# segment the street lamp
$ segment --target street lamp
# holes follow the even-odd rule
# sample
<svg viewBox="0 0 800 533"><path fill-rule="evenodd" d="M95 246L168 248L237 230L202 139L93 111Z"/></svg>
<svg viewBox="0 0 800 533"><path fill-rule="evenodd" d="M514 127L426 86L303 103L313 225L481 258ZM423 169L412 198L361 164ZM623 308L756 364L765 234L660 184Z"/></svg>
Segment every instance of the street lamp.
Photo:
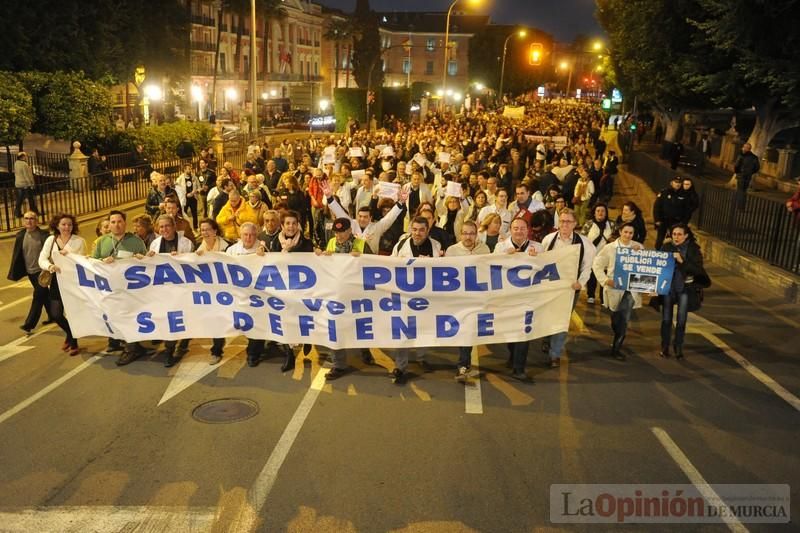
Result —
<svg viewBox="0 0 800 533"><path fill-rule="evenodd" d="M201 119L201 104L203 100L203 92L200 86L193 84L190 89L191 93L192 99L197 105L197 120L200 121Z"/></svg>
<svg viewBox="0 0 800 533"><path fill-rule="evenodd" d="M250 65L250 91L252 108L251 111L251 123L250 132L257 133L259 129L258 116L258 102L256 97L257 77L257 70L258 64L256 52L256 25L257 21L256 12L256 0L251 0L251 13L250 44L251 46L249 67ZM266 48L266 37L265 35L264 45Z"/></svg>
<svg viewBox="0 0 800 533"><path fill-rule="evenodd" d="M330 104L330 103L327 99L323 99L319 101L319 104L320 112L324 114L328 109Z"/></svg>
<svg viewBox="0 0 800 533"><path fill-rule="evenodd" d="M144 90L145 95L149 100L154 101L159 101L163 98L163 93L160 87L152 84L145 87Z"/></svg>
<svg viewBox="0 0 800 533"><path fill-rule="evenodd" d="M523 39L528 33L524 30L518 30L520 31L511 34L505 39L503 47L503 51L499 91L498 95L502 102L503 95L504 75L508 41L509 42L510 38L516 35Z"/></svg>
<svg viewBox="0 0 800 533"><path fill-rule="evenodd" d="M573 71L573 64L562 60L559 65L560 70L569 70L568 80L567 85L566 92L566 96L568 99L570 95L571 79Z"/></svg>
<svg viewBox="0 0 800 533"><path fill-rule="evenodd" d="M444 58L443 75L442 88L446 89L449 53L449 36L450 20L453 8L460 0L453 0L448 10L446 20L446 27L444 45ZM469 3L473 5L478 5L481 0L468 0ZM445 107L443 102L442 110L444 111Z"/></svg>
<svg viewBox="0 0 800 533"><path fill-rule="evenodd" d="M225 107L228 111L228 102L236 102L238 99L238 92L234 87L230 87L225 90ZM233 120L233 113L231 109L231 120Z"/></svg>

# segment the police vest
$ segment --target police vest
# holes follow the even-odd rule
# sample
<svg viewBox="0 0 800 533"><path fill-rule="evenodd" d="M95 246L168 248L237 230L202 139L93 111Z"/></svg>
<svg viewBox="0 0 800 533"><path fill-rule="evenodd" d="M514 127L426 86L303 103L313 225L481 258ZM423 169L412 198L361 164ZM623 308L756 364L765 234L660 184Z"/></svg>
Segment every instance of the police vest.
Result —
<svg viewBox="0 0 800 533"><path fill-rule="evenodd" d="M365 246L366 242L364 239L356 238L354 240L352 251L354 252L363 253ZM336 237L332 237L328 242L326 246L326 252L335 252L336 246Z"/></svg>

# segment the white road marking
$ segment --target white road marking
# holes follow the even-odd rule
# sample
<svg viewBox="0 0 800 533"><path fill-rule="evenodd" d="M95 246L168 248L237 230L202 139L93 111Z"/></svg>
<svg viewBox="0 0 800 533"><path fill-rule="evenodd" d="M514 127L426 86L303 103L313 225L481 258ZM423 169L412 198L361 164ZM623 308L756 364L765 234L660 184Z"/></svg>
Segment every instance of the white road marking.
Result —
<svg viewBox="0 0 800 533"><path fill-rule="evenodd" d="M31 299L33 297L29 295L6 304L0 306L0 312L15 306L26 301Z"/></svg>
<svg viewBox="0 0 800 533"><path fill-rule="evenodd" d="M657 427L651 427L651 431L674 461L708 502L719 502L724 505L724 502L698 471L683 452L671 438L667 432L661 428ZM722 518L728 526L730 530L736 533L744 533L750 531L729 511Z"/></svg>
<svg viewBox="0 0 800 533"><path fill-rule="evenodd" d="M121 531L168 531L172 533L182 532L211 531L217 510L212 507L200 507L192 508L145 506L64 506L60 507L28 508L11 512L0 512L0 528L3 532L26 533L31 531L54 532Z"/></svg>
<svg viewBox="0 0 800 533"><path fill-rule="evenodd" d="M211 373L220 368L235 357L231 355L227 355L216 365L209 365L210 357L206 352L202 354L184 355L177 367L176 373L170 382L167 389L158 403L159 406Z"/></svg>
<svg viewBox="0 0 800 533"><path fill-rule="evenodd" d="M83 363L52 383L0 415L0 425L4 422L51 392L73 377L87 368L103 356L96 355L87 360Z"/></svg>
<svg viewBox="0 0 800 533"><path fill-rule="evenodd" d="M737 363L755 378L798 411L800 411L800 399L778 383L772 378L750 362L743 356L714 334L700 332L703 336Z"/></svg>
<svg viewBox="0 0 800 533"><path fill-rule="evenodd" d="M716 335L723 334L732 334L732 332L713 322L691 313L690 315L689 330L701 335L738 364L760 382L798 411L800 411L800 399L782 386Z"/></svg>
<svg viewBox="0 0 800 533"><path fill-rule="evenodd" d="M328 368L320 368L313 380L312 383L289 422L267 461L248 492L247 500L249 505L241 511L243 515L237 522L236 531L252 531L256 525L256 521L268 498L276 480L280 469L287 456L303 425L325 384L325 376Z"/></svg>
<svg viewBox="0 0 800 533"><path fill-rule="evenodd" d="M36 337L55 328L56 324L50 324L43 327L30 335L23 336L0 347L0 362L1 362L14 356L34 348L36 346L23 346Z"/></svg>
<svg viewBox="0 0 800 533"><path fill-rule="evenodd" d="M12 289L17 288L26 288L24 287L32 288L29 281L26 279L22 281L0 287L0 290Z"/></svg>
<svg viewBox="0 0 800 533"><path fill-rule="evenodd" d="M465 413L470 414L483 414L482 399L481 384L479 370L478 346L473 346L471 353L471 371L477 374L477 377L473 379L468 378L464 388L465 392Z"/></svg>

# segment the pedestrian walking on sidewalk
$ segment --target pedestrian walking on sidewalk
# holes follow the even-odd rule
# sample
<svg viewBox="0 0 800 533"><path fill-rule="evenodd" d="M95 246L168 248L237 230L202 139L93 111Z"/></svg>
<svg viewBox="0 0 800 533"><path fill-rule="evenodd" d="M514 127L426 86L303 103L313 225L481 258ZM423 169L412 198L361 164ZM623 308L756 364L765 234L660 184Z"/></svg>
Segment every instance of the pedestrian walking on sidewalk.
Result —
<svg viewBox="0 0 800 533"><path fill-rule="evenodd" d="M760 169L759 159L751 150L752 148L750 143L745 143L742 148L741 153L734 165L734 171L737 177L736 206L739 211L744 211L746 204L747 194L752 178Z"/></svg>
<svg viewBox="0 0 800 533"><path fill-rule="evenodd" d="M25 200L27 198L29 211L37 212L35 197L35 182L32 170L28 162L28 158L26 152L19 152L14 167L16 195L15 210L15 218L23 218L22 208Z"/></svg>

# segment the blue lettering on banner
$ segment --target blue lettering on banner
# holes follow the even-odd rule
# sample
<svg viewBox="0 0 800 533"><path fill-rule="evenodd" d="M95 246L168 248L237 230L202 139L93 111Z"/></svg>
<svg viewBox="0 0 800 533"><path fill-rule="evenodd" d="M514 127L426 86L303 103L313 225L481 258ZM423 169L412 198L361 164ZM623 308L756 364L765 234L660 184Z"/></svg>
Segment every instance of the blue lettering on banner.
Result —
<svg viewBox="0 0 800 533"><path fill-rule="evenodd" d="M231 279L231 283L236 287L247 288L252 284L252 275L249 269L240 265L231 264L228 266Z"/></svg>
<svg viewBox="0 0 800 533"><path fill-rule="evenodd" d="M147 267L143 265L135 265L125 270L124 277L128 282L127 289L130 290L139 289L148 286L150 282L150 279L145 272ZM82 269L81 265L76 265L80 280Z"/></svg>
<svg viewBox="0 0 800 533"><path fill-rule="evenodd" d="M272 296L267 299L267 302L272 309L278 311L285 309L286 305L284 301L279 298Z"/></svg>
<svg viewBox="0 0 800 533"><path fill-rule="evenodd" d="M137 324L140 324L138 329L139 333L152 333L155 329L155 324L152 320L152 312L140 312L137 316Z"/></svg>
<svg viewBox="0 0 800 533"><path fill-rule="evenodd" d="M614 277L614 284L616 289L644 293L656 293L662 295L669 293L675 265L674 257L670 253L653 250L637 250L627 247L618 247L615 254Z"/></svg>
<svg viewBox="0 0 800 533"><path fill-rule="evenodd" d="M233 311L233 318L234 328L243 332L246 332L250 330L254 327L254 323L253 319L249 314L237 311Z"/></svg>
<svg viewBox="0 0 800 533"><path fill-rule="evenodd" d="M308 337L310 333L315 327L314 322L313 316L307 315L302 315L298 316L299 324L300 335L304 337Z"/></svg>
<svg viewBox="0 0 800 533"><path fill-rule="evenodd" d="M373 321L372 317L364 317L355 319L356 335L357 340L374 340L373 327Z"/></svg>
<svg viewBox="0 0 800 533"><path fill-rule="evenodd" d="M272 332L277 335L283 335L283 332L281 322L281 317L278 315L273 313L269 313L268 316L270 327Z"/></svg>
<svg viewBox="0 0 800 533"><path fill-rule="evenodd" d="M455 291L459 289L461 284L458 279L459 272L456 268L450 267L436 267L432 269L432 290L444 292L449 291Z"/></svg>
<svg viewBox="0 0 800 533"><path fill-rule="evenodd" d="M79 286L82 286L90 288L95 288L101 291L111 292L110 284L106 278L97 274L94 274L94 279L89 279L85 270L80 264L76 264L77 273Z"/></svg>
<svg viewBox="0 0 800 533"><path fill-rule="evenodd" d="M152 284L155 286L169 283L172 284L182 284L183 280L170 264L159 264L155 266Z"/></svg>
<svg viewBox="0 0 800 533"><path fill-rule="evenodd" d="M477 316L477 335L480 337L490 336L494 335L493 323L494 317L494 313L479 313Z"/></svg>
<svg viewBox="0 0 800 533"><path fill-rule="evenodd" d="M263 299L258 295L251 295L249 299L250 301L250 307L257 308L265 307L264 306L265 304Z"/></svg>
<svg viewBox="0 0 800 533"><path fill-rule="evenodd" d="M416 317L409 317L407 322L403 321L402 317L392 316L391 319L391 323L392 339L396 340L400 340L402 335L404 335L406 339L416 339L417 335L416 321Z"/></svg>
<svg viewBox="0 0 800 533"><path fill-rule="evenodd" d="M171 311L167 313L169 329L170 333L174 333L183 332L186 330L183 315L183 311Z"/></svg>
<svg viewBox="0 0 800 533"><path fill-rule="evenodd" d="M329 339L332 343L337 341L336 328L336 324L335 320L329 318L328 323L328 335Z"/></svg>
<svg viewBox="0 0 800 533"><path fill-rule="evenodd" d="M447 338L455 336L459 332L460 325L457 319L451 315L436 315L436 338Z"/></svg>

